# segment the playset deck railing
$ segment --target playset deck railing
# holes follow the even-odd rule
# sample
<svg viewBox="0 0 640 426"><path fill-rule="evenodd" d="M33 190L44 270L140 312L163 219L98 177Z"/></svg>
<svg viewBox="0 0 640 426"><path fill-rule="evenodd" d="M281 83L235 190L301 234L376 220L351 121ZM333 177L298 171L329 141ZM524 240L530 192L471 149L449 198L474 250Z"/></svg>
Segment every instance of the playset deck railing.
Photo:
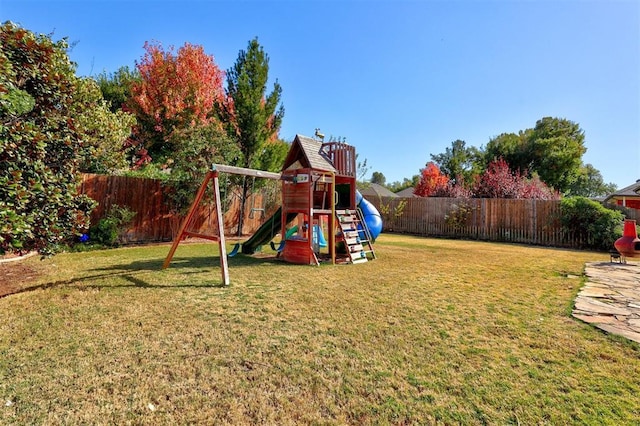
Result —
<svg viewBox="0 0 640 426"><path fill-rule="evenodd" d="M355 147L342 142L328 142L322 144L321 153L326 156L329 161L334 165L338 175L353 177L356 177L356 159Z"/></svg>

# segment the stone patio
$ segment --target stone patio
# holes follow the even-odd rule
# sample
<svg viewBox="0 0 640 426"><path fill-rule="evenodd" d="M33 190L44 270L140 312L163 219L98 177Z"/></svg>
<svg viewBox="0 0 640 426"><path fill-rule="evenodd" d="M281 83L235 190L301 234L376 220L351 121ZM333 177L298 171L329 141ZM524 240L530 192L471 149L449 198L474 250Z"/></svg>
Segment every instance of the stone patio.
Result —
<svg viewBox="0 0 640 426"><path fill-rule="evenodd" d="M617 334L634 341L640 343L640 263L636 262L619 263L607 262L586 263L585 272L588 280L577 296L575 302L575 308L572 313L574 317L591 324L609 333Z"/></svg>

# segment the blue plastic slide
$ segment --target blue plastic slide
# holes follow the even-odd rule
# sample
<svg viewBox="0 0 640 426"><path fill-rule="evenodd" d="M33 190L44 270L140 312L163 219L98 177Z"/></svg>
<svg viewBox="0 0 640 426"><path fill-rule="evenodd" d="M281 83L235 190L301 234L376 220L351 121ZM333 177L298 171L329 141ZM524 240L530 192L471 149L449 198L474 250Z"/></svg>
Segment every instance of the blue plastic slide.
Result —
<svg viewBox="0 0 640 426"><path fill-rule="evenodd" d="M323 248L327 247L327 243L323 233L322 230L319 225L314 225L313 230L313 243L318 246Z"/></svg>
<svg viewBox="0 0 640 426"><path fill-rule="evenodd" d="M382 230L383 225L382 220L380 214L374 205L364 198L360 192L356 190L356 204L361 210L363 214L364 220L374 240L378 237Z"/></svg>

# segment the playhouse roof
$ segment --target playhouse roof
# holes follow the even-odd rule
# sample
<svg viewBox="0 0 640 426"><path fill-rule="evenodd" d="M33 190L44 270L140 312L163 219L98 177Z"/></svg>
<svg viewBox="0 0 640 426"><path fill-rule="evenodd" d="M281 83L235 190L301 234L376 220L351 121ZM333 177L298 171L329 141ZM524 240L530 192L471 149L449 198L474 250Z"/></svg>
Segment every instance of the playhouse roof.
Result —
<svg viewBox="0 0 640 426"><path fill-rule="evenodd" d="M294 168L309 168L324 171L337 172L333 165L321 152L322 142L306 136L296 135L283 165L283 170Z"/></svg>

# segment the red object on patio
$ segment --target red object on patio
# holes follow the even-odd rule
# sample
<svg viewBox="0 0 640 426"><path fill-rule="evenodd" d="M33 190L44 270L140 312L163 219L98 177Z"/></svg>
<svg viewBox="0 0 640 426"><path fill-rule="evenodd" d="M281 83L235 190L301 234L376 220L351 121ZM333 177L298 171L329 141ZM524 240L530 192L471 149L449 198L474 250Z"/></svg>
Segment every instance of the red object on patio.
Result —
<svg viewBox="0 0 640 426"><path fill-rule="evenodd" d="M640 257L640 239L638 238L635 220L626 219L624 222L623 234L624 235L613 244L620 254L626 257Z"/></svg>

